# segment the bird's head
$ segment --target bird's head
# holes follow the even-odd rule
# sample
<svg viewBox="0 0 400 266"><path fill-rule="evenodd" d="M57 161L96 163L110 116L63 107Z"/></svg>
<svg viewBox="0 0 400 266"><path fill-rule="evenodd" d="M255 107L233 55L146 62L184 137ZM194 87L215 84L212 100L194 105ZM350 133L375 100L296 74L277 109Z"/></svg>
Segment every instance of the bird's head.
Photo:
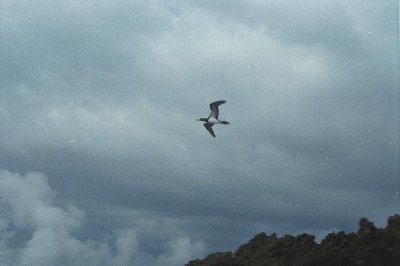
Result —
<svg viewBox="0 0 400 266"><path fill-rule="evenodd" d="M198 118L200 119L196 119L196 121L200 121L207 122L207 118Z"/></svg>

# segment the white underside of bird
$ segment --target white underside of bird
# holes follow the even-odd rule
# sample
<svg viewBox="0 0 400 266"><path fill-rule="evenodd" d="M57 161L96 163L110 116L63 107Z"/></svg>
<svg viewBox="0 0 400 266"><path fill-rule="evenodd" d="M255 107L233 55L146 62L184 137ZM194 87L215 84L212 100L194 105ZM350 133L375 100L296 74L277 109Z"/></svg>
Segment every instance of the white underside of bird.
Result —
<svg viewBox="0 0 400 266"><path fill-rule="evenodd" d="M210 117L207 122L211 124L222 124L222 122L220 120Z"/></svg>

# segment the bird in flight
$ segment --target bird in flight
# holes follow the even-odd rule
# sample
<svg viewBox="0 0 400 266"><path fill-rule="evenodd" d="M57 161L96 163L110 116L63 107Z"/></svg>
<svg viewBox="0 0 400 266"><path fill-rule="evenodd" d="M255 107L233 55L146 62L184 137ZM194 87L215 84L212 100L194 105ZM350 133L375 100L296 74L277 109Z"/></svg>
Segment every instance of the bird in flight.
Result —
<svg viewBox="0 0 400 266"><path fill-rule="evenodd" d="M215 134L212 128L213 125L217 124L221 124L225 125L230 124L230 123L226 121L222 121L218 119L219 114L219 110L218 106L227 102L224 100L219 100L221 101L217 101L213 102L209 105L211 110L211 112L208 118L201 118L196 120L199 121L205 122L203 125L214 138L215 138Z"/></svg>

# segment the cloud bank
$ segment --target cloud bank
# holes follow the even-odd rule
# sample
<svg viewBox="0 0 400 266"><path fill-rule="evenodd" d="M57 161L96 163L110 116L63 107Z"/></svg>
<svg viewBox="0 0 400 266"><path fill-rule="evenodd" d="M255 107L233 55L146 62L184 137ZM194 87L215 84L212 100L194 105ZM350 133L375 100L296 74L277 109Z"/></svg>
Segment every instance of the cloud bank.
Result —
<svg viewBox="0 0 400 266"><path fill-rule="evenodd" d="M24 176L4 170L0 170L0 184L2 197L0 220L1 249L0 258L5 265L167 265L182 265L191 258L204 252L204 243L197 241L193 241L189 238L184 236L174 236L172 232L165 231L166 240L162 244L164 249L162 253L155 257L142 250L141 241L152 228L158 226L158 222L150 219L146 221L147 228L134 227L117 229L109 234L105 239L100 240L84 239L80 237L81 230L88 221L84 212L73 205L61 206L57 203L57 193L47 184L47 179L43 174L32 172Z"/></svg>

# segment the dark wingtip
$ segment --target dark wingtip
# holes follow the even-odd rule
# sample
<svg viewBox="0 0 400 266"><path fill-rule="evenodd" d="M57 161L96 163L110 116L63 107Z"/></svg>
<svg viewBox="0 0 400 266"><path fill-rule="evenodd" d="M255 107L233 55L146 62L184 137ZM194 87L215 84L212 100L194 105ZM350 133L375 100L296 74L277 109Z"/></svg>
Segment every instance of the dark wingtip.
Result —
<svg viewBox="0 0 400 266"><path fill-rule="evenodd" d="M210 104L210 105L217 104L215 105L220 105L226 103L226 100L217 100L219 101L215 101Z"/></svg>

